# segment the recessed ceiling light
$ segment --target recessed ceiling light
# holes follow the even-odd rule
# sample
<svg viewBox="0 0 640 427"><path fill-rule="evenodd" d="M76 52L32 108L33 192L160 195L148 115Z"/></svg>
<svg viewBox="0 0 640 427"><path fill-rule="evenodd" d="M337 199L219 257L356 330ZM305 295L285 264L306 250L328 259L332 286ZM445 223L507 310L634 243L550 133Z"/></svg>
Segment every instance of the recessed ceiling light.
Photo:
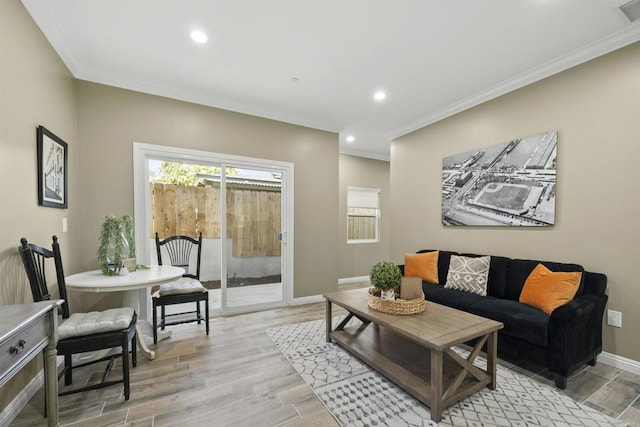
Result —
<svg viewBox="0 0 640 427"><path fill-rule="evenodd" d="M375 92L374 97L375 100L380 101L384 100L386 98L386 94L384 91L380 90L380 91Z"/></svg>
<svg viewBox="0 0 640 427"><path fill-rule="evenodd" d="M292 83L298 83L300 82L300 78L296 77L292 77L291 80Z"/></svg>
<svg viewBox="0 0 640 427"><path fill-rule="evenodd" d="M191 36L192 40L198 43L202 44L207 43L208 39L207 35L203 32L198 30L195 30L191 32Z"/></svg>
<svg viewBox="0 0 640 427"><path fill-rule="evenodd" d="M354 142L355 138L353 135L349 135L346 137L346 141L349 142Z"/></svg>

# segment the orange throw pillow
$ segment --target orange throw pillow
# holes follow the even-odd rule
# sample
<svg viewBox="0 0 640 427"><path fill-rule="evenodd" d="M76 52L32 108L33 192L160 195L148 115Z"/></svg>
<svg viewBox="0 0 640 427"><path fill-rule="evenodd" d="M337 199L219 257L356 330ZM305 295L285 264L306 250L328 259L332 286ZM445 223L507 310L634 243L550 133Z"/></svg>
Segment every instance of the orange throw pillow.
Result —
<svg viewBox="0 0 640 427"><path fill-rule="evenodd" d="M552 272L542 264L538 264L530 274L526 280L519 299L520 302L537 308L550 315L556 308L572 300L577 292L581 279L582 272Z"/></svg>
<svg viewBox="0 0 640 427"><path fill-rule="evenodd" d="M404 275L408 277L411 276L417 276L428 282L435 284L439 284L438 277L438 259L439 251L430 252L415 254L405 254L405 260Z"/></svg>

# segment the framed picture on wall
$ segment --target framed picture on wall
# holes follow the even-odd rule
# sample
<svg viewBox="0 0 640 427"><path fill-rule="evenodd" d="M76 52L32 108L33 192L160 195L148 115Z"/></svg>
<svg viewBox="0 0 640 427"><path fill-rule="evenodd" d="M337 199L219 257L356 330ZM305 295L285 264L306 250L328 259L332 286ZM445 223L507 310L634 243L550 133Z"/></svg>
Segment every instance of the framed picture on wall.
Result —
<svg viewBox="0 0 640 427"><path fill-rule="evenodd" d="M539 134L515 139L443 158L442 175L442 223L446 226L483 226L538 227L553 226L555 222L556 172L558 136L556 131L549 131Z"/></svg>
<svg viewBox="0 0 640 427"><path fill-rule="evenodd" d="M37 159L38 181L38 204L42 206L61 208L67 208L68 191L67 146L65 142L43 126L37 126Z"/></svg>

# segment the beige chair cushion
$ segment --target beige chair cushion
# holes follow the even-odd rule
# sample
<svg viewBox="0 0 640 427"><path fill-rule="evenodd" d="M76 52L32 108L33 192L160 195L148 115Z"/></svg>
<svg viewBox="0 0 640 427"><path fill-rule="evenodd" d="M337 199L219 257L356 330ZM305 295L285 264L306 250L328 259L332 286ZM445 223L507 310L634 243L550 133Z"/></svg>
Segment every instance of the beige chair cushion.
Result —
<svg viewBox="0 0 640 427"><path fill-rule="evenodd" d="M112 309L99 312L79 313L73 313L69 318L64 320L59 324L58 331L59 339L62 340L68 338L106 332L121 330L127 328L131 323L135 311L129 307L120 308Z"/></svg>
<svg viewBox="0 0 640 427"><path fill-rule="evenodd" d="M202 284L198 280L185 278L177 281L164 284L161 285L159 289L158 294L160 296L187 294L199 292L205 292L206 290Z"/></svg>

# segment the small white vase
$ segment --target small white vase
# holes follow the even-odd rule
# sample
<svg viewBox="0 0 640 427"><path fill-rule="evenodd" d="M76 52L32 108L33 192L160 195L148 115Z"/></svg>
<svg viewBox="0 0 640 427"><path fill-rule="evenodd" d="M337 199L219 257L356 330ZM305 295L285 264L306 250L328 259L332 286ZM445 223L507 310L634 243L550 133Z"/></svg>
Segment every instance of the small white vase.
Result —
<svg viewBox="0 0 640 427"><path fill-rule="evenodd" d="M381 298L385 300L395 300L395 290L393 289L389 289L391 290L382 290L381 293Z"/></svg>

